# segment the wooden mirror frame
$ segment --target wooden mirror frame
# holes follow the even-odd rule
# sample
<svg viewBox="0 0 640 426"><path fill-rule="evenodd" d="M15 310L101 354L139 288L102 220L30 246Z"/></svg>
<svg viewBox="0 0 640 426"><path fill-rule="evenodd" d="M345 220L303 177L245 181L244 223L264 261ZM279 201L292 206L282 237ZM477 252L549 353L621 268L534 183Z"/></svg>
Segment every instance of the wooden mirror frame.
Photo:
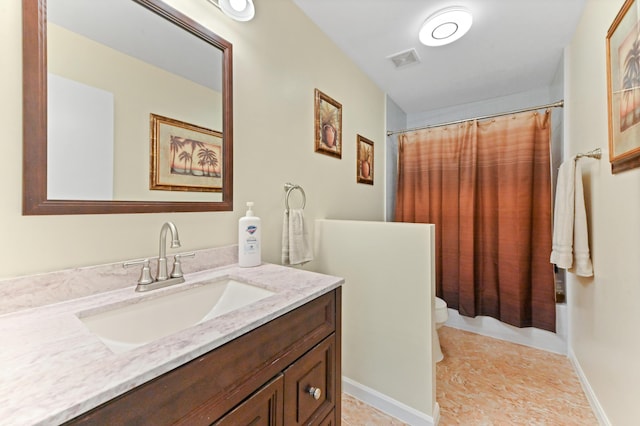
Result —
<svg viewBox="0 0 640 426"><path fill-rule="evenodd" d="M233 211L233 113L232 90L232 44L159 0L132 0L221 50L223 54L223 167L224 173L223 180L222 201L216 202L131 201L53 200L47 199L47 39L46 0L23 0L23 206L22 215L110 214L125 213Z"/></svg>

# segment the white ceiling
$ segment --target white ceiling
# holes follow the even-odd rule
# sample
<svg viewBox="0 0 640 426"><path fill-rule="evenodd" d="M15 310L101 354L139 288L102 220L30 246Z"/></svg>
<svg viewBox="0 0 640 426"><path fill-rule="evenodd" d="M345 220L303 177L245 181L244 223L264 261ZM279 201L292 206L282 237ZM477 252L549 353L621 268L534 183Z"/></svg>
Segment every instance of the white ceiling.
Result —
<svg viewBox="0 0 640 426"><path fill-rule="evenodd" d="M563 49L570 41L583 9L585 0L292 0L407 114L417 113L524 92L549 88L562 62ZM447 6L464 6L473 12L474 22L469 32L461 39L444 47L426 47L417 40L420 25L433 13ZM397 69L388 57L415 47L421 62Z"/></svg>

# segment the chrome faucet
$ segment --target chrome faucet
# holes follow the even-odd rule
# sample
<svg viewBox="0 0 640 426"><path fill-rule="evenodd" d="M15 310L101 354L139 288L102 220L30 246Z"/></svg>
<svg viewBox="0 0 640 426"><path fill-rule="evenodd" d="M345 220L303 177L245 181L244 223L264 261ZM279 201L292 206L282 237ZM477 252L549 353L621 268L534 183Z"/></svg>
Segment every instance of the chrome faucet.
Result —
<svg viewBox="0 0 640 426"><path fill-rule="evenodd" d="M167 232L171 230L171 248L177 248L181 246L176 226L171 222L166 222L161 227L159 243L159 255L157 263L157 273L155 279L151 276L149 265L151 260L146 259L131 261L122 264L125 267L142 264L142 271L136 289L138 292L151 290L185 282L182 272L180 258L195 256L195 252L178 254L174 255L173 269L169 276L168 271L166 253L166 244Z"/></svg>
<svg viewBox="0 0 640 426"><path fill-rule="evenodd" d="M165 222L162 227L160 232L159 249L159 255L157 265L157 270L156 281L163 281L169 278L167 266L166 251L166 242L167 230L171 230L171 248L179 248L181 245L178 234L178 231L175 225L171 222Z"/></svg>

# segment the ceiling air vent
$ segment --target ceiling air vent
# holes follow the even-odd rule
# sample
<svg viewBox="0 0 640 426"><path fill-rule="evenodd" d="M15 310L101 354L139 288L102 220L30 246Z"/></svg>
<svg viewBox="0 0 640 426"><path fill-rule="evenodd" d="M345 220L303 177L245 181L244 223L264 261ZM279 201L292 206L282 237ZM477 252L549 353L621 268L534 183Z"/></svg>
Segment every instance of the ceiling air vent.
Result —
<svg viewBox="0 0 640 426"><path fill-rule="evenodd" d="M415 49L414 48L392 55L388 57L394 64L396 68L400 68L409 65L420 62L420 60Z"/></svg>

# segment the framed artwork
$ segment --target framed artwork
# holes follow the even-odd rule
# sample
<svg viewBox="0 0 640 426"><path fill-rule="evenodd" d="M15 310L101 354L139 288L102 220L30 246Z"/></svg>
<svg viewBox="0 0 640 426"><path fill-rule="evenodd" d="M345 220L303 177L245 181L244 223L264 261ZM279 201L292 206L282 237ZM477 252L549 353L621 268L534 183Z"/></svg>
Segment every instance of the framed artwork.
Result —
<svg viewBox="0 0 640 426"><path fill-rule="evenodd" d="M151 113L150 117L151 127L151 144L150 189L157 190L204 192L222 192L223 160L223 146L222 133L170 118Z"/></svg>
<svg viewBox="0 0 640 426"><path fill-rule="evenodd" d="M640 27L638 10L636 0L626 0L607 33L606 39L607 53L607 92L608 98L609 152L612 174L640 166Z"/></svg>
<svg viewBox="0 0 640 426"><path fill-rule="evenodd" d="M360 135L357 135L357 182L372 185L374 184L374 142Z"/></svg>
<svg viewBox="0 0 640 426"><path fill-rule="evenodd" d="M342 154L342 106L341 104L319 90L315 88L315 106L314 110L315 120L315 152L341 158Z"/></svg>

